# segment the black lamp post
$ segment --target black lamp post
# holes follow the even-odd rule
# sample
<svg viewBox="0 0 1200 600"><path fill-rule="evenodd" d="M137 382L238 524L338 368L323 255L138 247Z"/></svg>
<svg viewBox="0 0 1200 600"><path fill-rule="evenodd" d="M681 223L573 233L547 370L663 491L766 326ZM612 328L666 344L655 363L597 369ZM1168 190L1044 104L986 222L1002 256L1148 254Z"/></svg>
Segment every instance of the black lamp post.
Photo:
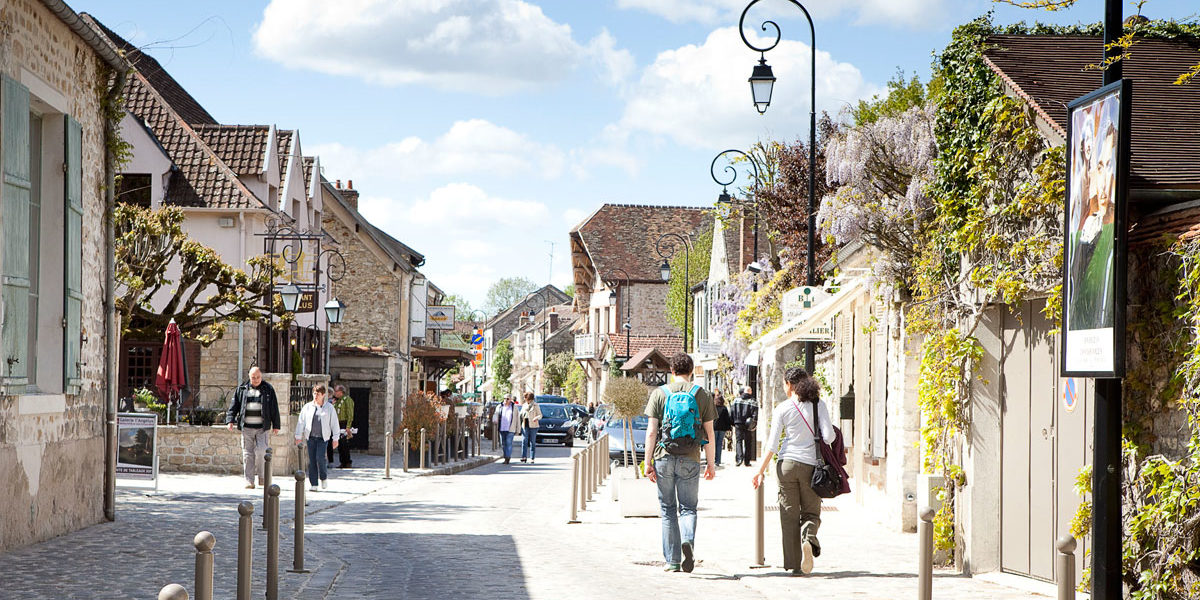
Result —
<svg viewBox="0 0 1200 600"><path fill-rule="evenodd" d="M632 333L631 314L631 298L629 297L630 283L630 278L627 272L620 268L615 268L610 270L608 280L609 288L613 287L612 281L619 278L615 276L619 273L623 281L622 288L623 286L622 295L625 296L626 318L622 327L625 331L626 337L626 348L625 359L627 360L631 357L630 350L630 341ZM617 306L618 297L615 290L610 292L609 299L610 306Z"/></svg>
<svg viewBox="0 0 1200 600"><path fill-rule="evenodd" d="M796 0L788 0L803 12L810 26L811 44L811 61L810 66L811 84L810 107L810 141L809 146L807 263L806 285L812 286L816 284L815 269L815 213L816 209L815 190L815 132L816 128L815 109L815 29L811 16L805 7ZM775 78L770 67L765 60L765 53L776 47L781 39L781 30L775 21L764 21L760 27L764 32L768 30L768 25L775 30L775 40L770 45L761 48L754 45L746 38L744 24L749 9L762 0L751 0L744 9L739 22L739 30L746 46L755 51L760 52L760 62L754 68L749 80L755 105L759 113L764 113L770 104ZM805 368L809 373L813 373L815 358L813 342L805 342Z"/></svg>
<svg viewBox="0 0 1200 600"><path fill-rule="evenodd" d="M542 339L541 343L542 351L542 367L544 371L546 360L546 343L547 333L545 329L547 322L547 301L540 291L532 292L527 295L524 303L528 307L531 299L537 299L540 303L541 311L543 315L543 322L541 327L542 331ZM531 318L532 321L532 313Z"/></svg>
<svg viewBox="0 0 1200 600"><path fill-rule="evenodd" d="M754 178L754 188L757 189L759 182L759 170L756 162L751 155L743 151L735 149L727 149L715 156L710 167L710 174L715 182L724 186L716 204L731 204L733 200L728 193L727 187L735 182L737 178L737 171L732 164L727 164L723 169L731 175L727 182L720 179L715 168L718 160L729 153L739 155L751 165ZM753 263L758 261L758 224L757 197L752 203L754 210L753 235Z"/></svg>
<svg viewBox="0 0 1200 600"><path fill-rule="evenodd" d="M683 332L683 351L688 354L688 329L690 324L689 317L690 298L691 294L690 285L690 243L686 238L676 233L668 232L659 237L656 242L656 250L659 256L664 259L660 267L660 274L663 281L669 281L671 274L669 262L675 255L677 247L676 243L672 241L665 245L663 241L673 237L683 249L685 254L684 261L685 267L684 292L685 310Z"/></svg>

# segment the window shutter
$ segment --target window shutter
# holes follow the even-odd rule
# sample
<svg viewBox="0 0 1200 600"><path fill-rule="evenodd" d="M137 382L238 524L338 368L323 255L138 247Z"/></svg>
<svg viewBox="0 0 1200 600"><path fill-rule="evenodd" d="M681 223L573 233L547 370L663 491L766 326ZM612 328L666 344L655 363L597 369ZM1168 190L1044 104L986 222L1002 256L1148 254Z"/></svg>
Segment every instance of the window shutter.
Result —
<svg viewBox="0 0 1200 600"><path fill-rule="evenodd" d="M14 79L3 77L0 87L0 162L2 166L2 188L0 192L0 218L3 236L0 263L0 336L3 340L3 354L0 358L0 382L6 395L22 394L27 383L29 275L30 179L29 140L29 90Z"/></svg>
<svg viewBox="0 0 1200 600"><path fill-rule="evenodd" d="M66 166L65 170L64 251L64 334L63 346L64 368L64 393L75 394L80 392L82 381L81 353L82 337L81 333L83 296L82 285L82 176L81 153L82 134L81 125L68 115L65 119L65 146Z"/></svg>

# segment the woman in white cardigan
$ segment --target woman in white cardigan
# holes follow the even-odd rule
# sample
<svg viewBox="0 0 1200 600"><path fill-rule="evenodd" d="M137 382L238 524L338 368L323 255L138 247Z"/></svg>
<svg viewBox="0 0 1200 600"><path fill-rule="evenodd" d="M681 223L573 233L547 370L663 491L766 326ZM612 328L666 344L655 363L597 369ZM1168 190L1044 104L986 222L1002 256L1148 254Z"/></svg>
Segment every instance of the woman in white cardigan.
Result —
<svg viewBox="0 0 1200 600"><path fill-rule="evenodd" d="M326 446L331 443L335 450L338 446L338 438L341 432L336 412L332 405L326 401L326 389L324 385L316 385L313 389L313 400L305 404L298 415L294 437L297 447L307 441L308 460L308 474L312 491L318 490L318 478L320 489L326 489L327 468L326 457Z"/></svg>

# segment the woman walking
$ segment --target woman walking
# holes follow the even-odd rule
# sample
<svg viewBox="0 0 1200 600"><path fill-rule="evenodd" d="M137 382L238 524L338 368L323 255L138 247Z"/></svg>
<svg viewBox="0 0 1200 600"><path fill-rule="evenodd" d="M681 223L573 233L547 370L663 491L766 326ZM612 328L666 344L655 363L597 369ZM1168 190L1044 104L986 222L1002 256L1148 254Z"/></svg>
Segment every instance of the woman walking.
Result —
<svg viewBox="0 0 1200 600"><path fill-rule="evenodd" d="M539 424L542 414L532 392L525 392L520 413L523 427L523 438L521 460L524 464L528 453L529 463L533 464L536 453L536 441Z"/></svg>
<svg viewBox="0 0 1200 600"><path fill-rule="evenodd" d="M511 395L506 395L502 404L494 408L493 421L500 436L504 462L504 464L509 464L512 454L513 439L520 427L520 409Z"/></svg>
<svg viewBox="0 0 1200 600"><path fill-rule="evenodd" d="M717 414L713 426L714 431L715 457L715 462L717 467L721 467L722 450L725 444L726 435L733 427L732 420L728 409L726 406L723 395L720 391L716 391L714 402Z"/></svg>
<svg viewBox="0 0 1200 600"><path fill-rule="evenodd" d="M321 490L326 489L327 468L326 455L326 446L331 443L334 450L339 446L338 438L341 432L337 415L332 405L326 401L326 387L319 384L313 387L313 400L305 404L298 415L294 438L298 447L307 440L308 473L312 491L318 491L318 479Z"/></svg>
<svg viewBox="0 0 1200 600"><path fill-rule="evenodd" d="M785 568L798 575L811 573L814 558L820 556L821 550L817 537L820 521L821 499L811 488L812 475L819 456L813 429L818 427L823 440L833 440L834 433L826 404L819 399L819 384L802 369L793 367L787 370L784 376L787 396L773 411L767 449L752 480L753 487L757 489L773 457L778 454L780 459L776 466L779 485L778 496Z"/></svg>

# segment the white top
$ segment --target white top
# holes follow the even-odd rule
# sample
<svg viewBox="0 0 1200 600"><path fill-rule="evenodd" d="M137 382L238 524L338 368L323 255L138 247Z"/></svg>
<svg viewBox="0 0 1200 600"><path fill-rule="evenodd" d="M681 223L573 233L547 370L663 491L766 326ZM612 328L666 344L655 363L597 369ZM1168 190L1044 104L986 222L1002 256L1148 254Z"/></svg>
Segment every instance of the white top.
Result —
<svg viewBox="0 0 1200 600"><path fill-rule="evenodd" d="M782 458L814 466L818 464L818 452L815 445L815 438L809 427L817 428L812 415L813 404L808 402L800 402L794 394L774 408L771 426L767 439L767 449ZM835 434L825 401L819 401L818 406L820 433L826 443L832 442Z"/></svg>
<svg viewBox="0 0 1200 600"><path fill-rule="evenodd" d="M322 429L319 436L328 441L333 439L342 432L336 412L331 403L326 401L319 409L314 401L310 401L303 406L298 416L295 433L295 439L300 440L306 440L310 434L314 412L320 410L319 417Z"/></svg>

